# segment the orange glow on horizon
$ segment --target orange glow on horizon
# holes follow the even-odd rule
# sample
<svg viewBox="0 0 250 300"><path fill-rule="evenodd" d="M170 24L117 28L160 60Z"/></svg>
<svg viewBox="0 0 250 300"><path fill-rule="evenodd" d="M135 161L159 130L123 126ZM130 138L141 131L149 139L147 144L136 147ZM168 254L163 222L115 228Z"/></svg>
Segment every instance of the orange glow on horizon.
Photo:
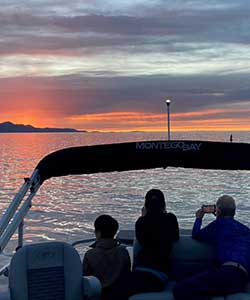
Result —
<svg viewBox="0 0 250 300"><path fill-rule="evenodd" d="M15 124L19 124L30 125L34 127L42 127L40 128L49 127L57 127L57 119L52 112L46 110L38 109L28 109L24 111L18 110L12 110L7 112L0 115L0 122L4 122L9 121Z"/></svg>
<svg viewBox="0 0 250 300"><path fill-rule="evenodd" d="M166 130L166 114L160 114L136 112L108 112L110 113L80 115L69 117L68 120L80 130L98 131L105 132L111 131L118 132L140 131L157 132L161 132ZM235 111L232 110L213 109L215 110L207 110L198 112L176 113L171 114L171 130L176 131L250 131L249 119L237 118L228 118L216 116L218 114L233 112ZM237 112L244 112L247 110L237 110ZM195 117L195 119L190 119L190 117ZM212 118L208 118L209 115Z"/></svg>
<svg viewBox="0 0 250 300"><path fill-rule="evenodd" d="M90 114L67 116L63 116L57 112L45 108L40 108L38 104L35 109L15 110L8 111L0 116L0 122L9 121L18 124L31 125L35 127L43 127L74 128L80 130L106 132L126 132L135 131L158 132L166 131L167 123L166 113L125 112L114 112ZM245 113L249 111L250 115L250 109L212 109L200 111L179 113L171 113L171 131L250 131L250 125L249 118L237 117L233 118L233 113Z"/></svg>

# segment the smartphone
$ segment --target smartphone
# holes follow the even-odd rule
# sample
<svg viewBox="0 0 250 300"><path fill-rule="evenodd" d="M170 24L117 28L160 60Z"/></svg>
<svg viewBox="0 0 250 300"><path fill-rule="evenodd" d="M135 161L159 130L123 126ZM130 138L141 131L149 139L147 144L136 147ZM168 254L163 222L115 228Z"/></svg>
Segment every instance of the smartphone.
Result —
<svg viewBox="0 0 250 300"><path fill-rule="evenodd" d="M214 205L202 205L202 209L204 213L215 213L216 209L216 205L212 204Z"/></svg>

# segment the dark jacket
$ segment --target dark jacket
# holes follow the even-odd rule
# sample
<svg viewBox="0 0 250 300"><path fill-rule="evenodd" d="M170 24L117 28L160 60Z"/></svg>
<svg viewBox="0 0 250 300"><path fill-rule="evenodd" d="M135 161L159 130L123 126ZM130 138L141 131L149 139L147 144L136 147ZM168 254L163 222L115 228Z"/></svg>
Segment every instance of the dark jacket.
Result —
<svg viewBox="0 0 250 300"><path fill-rule="evenodd" d="M138 254L136 261L137 261L137 266L149 267L166 273L168 268L168 261L169 255L171 251L173 242L179 239L179 229L177 219L175 215L171 213L166 213L162 212L160 213L148 213L137 220L135 228L136 230L136 238L141 246L142 247Z"/></svg>
<svg viewBox="0 0 250 300"><path fill-rule="evenodd" d="M118 281L122 281L124 279L129 275L131 267L131 263L129 254L125 247L120 245L117 240L113 239L100 239L94 244L94 248L87 251L84 257L83 262L83 274L96 276L100 281L102 285L102 288L106 288L115 285Z"/></svg>

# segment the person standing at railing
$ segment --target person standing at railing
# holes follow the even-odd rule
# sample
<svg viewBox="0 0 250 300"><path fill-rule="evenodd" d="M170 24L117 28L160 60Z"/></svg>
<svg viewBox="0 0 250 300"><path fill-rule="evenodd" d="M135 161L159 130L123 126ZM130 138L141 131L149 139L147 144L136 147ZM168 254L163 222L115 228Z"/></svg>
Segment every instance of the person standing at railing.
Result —
<svg viewBox="0 0 250 300"><path fill-rule="evenodd" d="M235 200L228 195L224 195L217 200L215 208L216 219L201 230L202 220L205 213L203 209L199 209L196 213L196 219L193 227L192 236L195 239L213 245L216 251L218 266L210 269L180 282L173 289L174 300L206 300L210 297L215 296L224 296L233 293L243 292L249 279L250 265L250 229L234 219L236 208Z"/></svg>

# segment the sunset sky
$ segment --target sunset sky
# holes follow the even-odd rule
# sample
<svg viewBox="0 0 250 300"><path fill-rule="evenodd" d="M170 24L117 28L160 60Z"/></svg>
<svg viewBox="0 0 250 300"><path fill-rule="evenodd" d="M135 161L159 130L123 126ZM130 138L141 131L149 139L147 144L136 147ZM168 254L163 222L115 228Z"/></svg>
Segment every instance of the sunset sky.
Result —
<svg viewBox="0 0 250 300"><path fill-rule="evenodd" d="M171 99L171 122L172 130L250 130L250 0L80 0L0 0L0 122L9 121L41 127L70 127L84 130L117 131L143 130L152 131L163 131L166 127L166 108L165 99Z"/></svg>

